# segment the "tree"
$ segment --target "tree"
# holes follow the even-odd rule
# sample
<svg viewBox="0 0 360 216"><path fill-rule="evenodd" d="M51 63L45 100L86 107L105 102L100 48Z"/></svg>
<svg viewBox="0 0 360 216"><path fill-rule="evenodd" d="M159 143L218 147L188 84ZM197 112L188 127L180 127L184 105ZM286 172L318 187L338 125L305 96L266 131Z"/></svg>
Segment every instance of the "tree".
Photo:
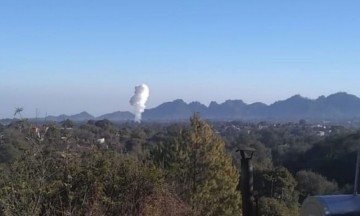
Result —
<svg viewBox="0 0 360 216"><path fill-rule="evenodd" d="M300 193L300 202L301 202L308 196L316 195L333 194L337 192L338 192L338 186L336 182L331 182L321 175L317 173L310 171L300 170L302 171L297 172L296 175L296 179L298 183L297 188L297 189Z"/></svg>
<svg viewBox="0 0 360 216"><path fill-rule="evenodd" d="M16 109L15 107L14 117L17 115L21 116L20 117L21 120L22 118L21 113L23 110L23 108L21 107L17 107Z"/></svg>
<svg viewBox="0 0 360 216"><path fill-rule="evenodd" d="M62 127L66 128L70 128L74 127L74 123L69 119L64 120L66 121L61 122Z"/></svg>
<svg viewBox="0 0 360 216"><path fill-rule="evenodd" d="M296 185L295 179L287 169L283 167L276 167L269 170L257 170L255 173L255 189L260 197L259 202L260 208L263 208L269 205L279 206L284 206L294 212L294 214L262 214L265 215L293 215L298 213L298 193L295 189ZM261 201L265 198L269 198L265 202ZM273 208L272 206L268 208ZM270 204L266 203L270 202Z"/></svg>
<svg viewBox="0 0 360 216"><path fill-rule="evenodd" d="M190 215L190 207L170 191L173 191L164 183L162 171L148 161L140 161L132 157L107 151L70 149L63 151L58 151L53 148L50 143L39 142L33 141L31 147L5 171L0 170L0 215L72 215L76 216L87 215Z"/></svg>
<svg viewBox="0 0 360 216"><path fill-rule="evenodd" d="M289 208L283 201L273 198L263 197L261 198L260 198L258 206L259 214L257 215L264 216L286 216L290 215L295 216L300 214L296 208Z"/></svg>
<svg viewBox="0 0 360 216"><path fill-rule="evenodd" d="M266 147L261 143L260 142L256 142L252 144L249 146L253 148L257 151L256 152L252 161L253 164L255 169L259 170L270 169L273 167L272 160L271 149Z"/></svg>
<svg viewBox="0 0 360 216"><path fill-rule="evenodd" d="M167 142L157 146L151 152L154 159L156 161L166 169L168 179L177 187L177 193L189 203L193 210L195 215L241 215L240 205L240 193L236 189L238 184L239 176L237 169L233 166L231 157L226 154L224 142L216 135L208 124L200 120L199 116L196 114L190 119L191 123L190 128L180 131L177 137L167 140Z"/></svg>

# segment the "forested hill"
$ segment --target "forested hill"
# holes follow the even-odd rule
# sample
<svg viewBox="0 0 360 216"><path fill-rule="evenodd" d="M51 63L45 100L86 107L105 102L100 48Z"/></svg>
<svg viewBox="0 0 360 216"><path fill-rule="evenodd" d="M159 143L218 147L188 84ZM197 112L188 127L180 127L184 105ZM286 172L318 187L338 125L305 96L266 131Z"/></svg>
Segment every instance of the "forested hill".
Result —
<svg viewBox="0 0 360 216"><path fill-rule="evenodd" d="M343 92L339 92L328 96L321 96L316 99L310 99L297 95L291 97L285 100L278 101L272 104L268 105L260 102L248 104L240 100L228 100L222 103L212 102L207 106L198 102L187 103L180 99L175 100L171 102L166 102L154 108L145 110L142 116L144 121L169 121L188 120L194 112L199 112L203 119L216 120L256 120L275 121L298 121L302 119L319 121L328 120L348 120L356 118L360 118L360 97ZM72 115L49 116L45 119L38 118L37 121L46 121L61 122L67 119L78 122L84 122L90 120L98 120L107 119L114 122L131 121L135 118L131 112L125 112L119 111L106 114L96 117L84 111L78 114ZM11 122L13 119L2 119L1 123Z"/></svg>

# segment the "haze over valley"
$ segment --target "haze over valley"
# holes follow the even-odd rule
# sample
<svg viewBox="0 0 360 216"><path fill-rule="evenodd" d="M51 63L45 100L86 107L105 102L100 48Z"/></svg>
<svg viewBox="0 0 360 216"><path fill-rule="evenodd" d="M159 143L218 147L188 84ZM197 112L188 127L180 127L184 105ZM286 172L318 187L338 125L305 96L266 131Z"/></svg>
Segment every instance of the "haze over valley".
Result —
<svg viewBox="0 0 360 216"><path fill-rule="evenodd" d="M212 102L207 106L198 102L193 102L187 103L180 99L163 103L153 108L145 109L141 112L143 121L179 121L187 120L195 113L199 113L202 118L210 120L234 120L267 121L292 121L296 122L303 119L311 121L327 121L331 120L340 121L344 121L360 119L360 97L343 92L339 92L328 96L321 96L316 99L309 99L297 94L284 100L280 100L269 105L259 102L247 104L241 100L227 100L222 103ZM32 120L61 122L67 119L78 122L82 122L90 120L98 120L105 119L116 122L127 121L131 121L135 119L141 120L141 117L136 117L131 111L116 111L98 116L94 116L86 111L80 113L71 115L64 114L57 116L49 115L45 117L31 118ZM2 120L3 122L10 121L10 118Z"/></svg>

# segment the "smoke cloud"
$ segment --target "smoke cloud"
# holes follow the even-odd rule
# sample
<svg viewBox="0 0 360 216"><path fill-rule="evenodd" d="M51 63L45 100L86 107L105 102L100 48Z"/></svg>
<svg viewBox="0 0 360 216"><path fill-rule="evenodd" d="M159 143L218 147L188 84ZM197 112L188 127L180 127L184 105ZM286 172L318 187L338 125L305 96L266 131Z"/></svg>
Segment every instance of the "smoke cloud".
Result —
<svg viewBox="0 0 360 216"><path fill-rule="evenodd" d="M131 105L134 106L135 111L134 112L135 116L135 120L136 122L140 122L141 120L141 115L144 111L146 106L145 105L147 100L149 96L149 89L147 85L145 84L140 84L142 85L135 86L135 92L134 96L131 97L130 102Z"/></svg>

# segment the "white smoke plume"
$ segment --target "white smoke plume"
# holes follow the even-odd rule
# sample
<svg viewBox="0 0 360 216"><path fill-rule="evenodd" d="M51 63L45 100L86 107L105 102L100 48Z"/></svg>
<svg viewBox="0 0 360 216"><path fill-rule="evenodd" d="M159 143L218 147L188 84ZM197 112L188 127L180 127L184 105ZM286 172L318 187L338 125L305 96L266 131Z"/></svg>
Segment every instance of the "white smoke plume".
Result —
<svg viewBox="0 0 360 216"><path fill-rule="evenodd" d="M136 122L140 122L141 120L141 115L144 111L146 106L145 106L147 99L148 101L149 93L149 89L147 85L145 84L140 84L142 85L135 86L135 92L134 96L131 97L130 102L131 105L134 106L135 112L135 120Z"/></svg>

